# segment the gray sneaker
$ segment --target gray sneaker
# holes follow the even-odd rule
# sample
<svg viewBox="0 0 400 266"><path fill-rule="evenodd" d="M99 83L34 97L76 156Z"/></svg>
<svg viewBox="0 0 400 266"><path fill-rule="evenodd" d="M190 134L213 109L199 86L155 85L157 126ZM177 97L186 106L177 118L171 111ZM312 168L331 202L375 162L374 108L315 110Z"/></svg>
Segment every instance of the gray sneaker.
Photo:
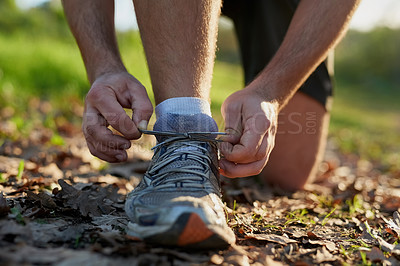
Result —
<svg viewBox="0 0 400 266"><path fill-rule="evenodd" d="M235 242L235 236L233 232L227 225L224 208L221 198L220 185L219 180L217 148L214 141L197 140L180 136L176 137L169 137L154 147L155 151L152 161L140 184L128 195L125 206L125 210L131 221L128 226L127 231L128 235L141 239L149 243L190 248L223 248Z"/></svg>

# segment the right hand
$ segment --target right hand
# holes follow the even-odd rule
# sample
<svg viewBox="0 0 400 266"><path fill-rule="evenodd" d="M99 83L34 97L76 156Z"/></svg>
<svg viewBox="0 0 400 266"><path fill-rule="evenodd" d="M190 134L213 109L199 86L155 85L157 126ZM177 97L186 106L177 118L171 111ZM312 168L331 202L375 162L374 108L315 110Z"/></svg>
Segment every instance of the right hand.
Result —
<svg viewBox="0 0 400 266"><path fill-rule="evenodd" d="M131 145L130 140L139 138L141 134L138 129L139 123L146 126L153 112L153 107L148 97L145 87L134 77L125 71L114 73L107 73L100 76L94 81L86 97L82 128L89 149L92 155L109 162L120 162L128 160L126 151ZM128 116L123 108L129 108L133 110L133 114L132 119ZM115 135L108 127L110 125L122 135Z"/></svg>

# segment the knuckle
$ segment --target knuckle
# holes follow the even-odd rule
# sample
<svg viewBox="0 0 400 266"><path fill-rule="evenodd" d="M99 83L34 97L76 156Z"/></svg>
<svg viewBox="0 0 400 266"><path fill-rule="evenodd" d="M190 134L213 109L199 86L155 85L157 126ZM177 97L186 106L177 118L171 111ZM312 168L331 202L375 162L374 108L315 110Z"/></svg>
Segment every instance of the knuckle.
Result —
<svg viewBox="0 0 400 266"><path fill-rule="evenodd" d="M107 122L115 129L119 131L119 132L123 134L127 134L132 131L133 123L131 119L124 113L123 114L113 113L105 114Z"/></svg>
<svg viewBox="0 0 400 266"><path fill-rule="evenodd" d="M92 103L97 103L102 101L104 97L104 95L100 89L97 88L99 87L93 86L89 91L87 95L86 96L86 100Z"/></svg>
<svg viewBox="0 0 400 266"><path fill-rule="evenodd" d="M233 103L227 104L224 106L227 113L233 113L237 111L235 110L239 109L237 107L237 105L234 101Z"/></svg>
<svg viewBox="0 0 400 266"><path fill-rule="evenodd" d="M97 130L94 127L90 126L85 126L87 127L83 127L83 132L86 138L94 138L96 135Z"/></svg>
<svg viewBox="0 0 400 266"><path fill-rule="evenodd" d="M144 114L152 114L153 112L153 107L151 103L152 102L146 101L141 101L143 102L138 103L136 107L136 108L133 109L139 110Z"/></svg>
<svg viewBox="0 0 400 266"><path fill-rule="evenodd" d="M115 113L106 113L104 114L103 114L108 123L114 127L114 128L120 124L123 117L119 114Z"/></svg>
<svg viewBox="0 0 400 266"><path fill-rule="evenodd" d="M269 119L265 115L261 114L259 115L255 115L254 120L254 127L256 133L261 134L267 131L270 127L271 123Z"/></svg>

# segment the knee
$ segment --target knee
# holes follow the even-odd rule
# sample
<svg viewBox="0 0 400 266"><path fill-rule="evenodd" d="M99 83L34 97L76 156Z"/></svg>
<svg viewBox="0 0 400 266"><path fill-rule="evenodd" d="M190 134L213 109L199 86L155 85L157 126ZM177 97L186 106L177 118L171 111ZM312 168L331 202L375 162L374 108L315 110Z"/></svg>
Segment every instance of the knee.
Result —
<svg viewBox="0 0 400 266"><path fill-rule="evenodd" d="M263 181L268 185L277 186L284 190L292 192L304 189L304 187L307 183L311 183L315 178L315 174L314 167L307 167L306 169L290 168L284 168L276 169L278 168L272 169L267 167L260 175Z"/></svg>

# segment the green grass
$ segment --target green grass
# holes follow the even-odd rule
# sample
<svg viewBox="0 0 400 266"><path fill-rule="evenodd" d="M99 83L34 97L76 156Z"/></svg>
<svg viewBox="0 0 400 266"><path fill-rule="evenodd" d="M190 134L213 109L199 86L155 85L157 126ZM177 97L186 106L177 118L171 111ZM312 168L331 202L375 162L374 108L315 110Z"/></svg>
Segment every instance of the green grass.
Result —
<svg viewBox="0 0 400 266"><path fill-rule="evenodd" d="M70 40L56 39L43 37L35 37L19 34L8 36L0 35L0 49L4 52L0 53L1 92L4 97L8 97L17 96L24 100L31 95L38 95L44 98L63 98L67 94L83 95L88 87L82 62L79 52L76 48L76 45Z"/></svg>
<svg viewBox="0 0 400 266"><path fill-rule="evenodd" d="M336 87L330 129L330 134L343 153L354 153L358 155L363 159L371 160L380 163L384 170L395 169L400 169L400 106L398 102L400 98L400 92L395 89L395 85L385 84L351 84L338 80Z"/></svg>

